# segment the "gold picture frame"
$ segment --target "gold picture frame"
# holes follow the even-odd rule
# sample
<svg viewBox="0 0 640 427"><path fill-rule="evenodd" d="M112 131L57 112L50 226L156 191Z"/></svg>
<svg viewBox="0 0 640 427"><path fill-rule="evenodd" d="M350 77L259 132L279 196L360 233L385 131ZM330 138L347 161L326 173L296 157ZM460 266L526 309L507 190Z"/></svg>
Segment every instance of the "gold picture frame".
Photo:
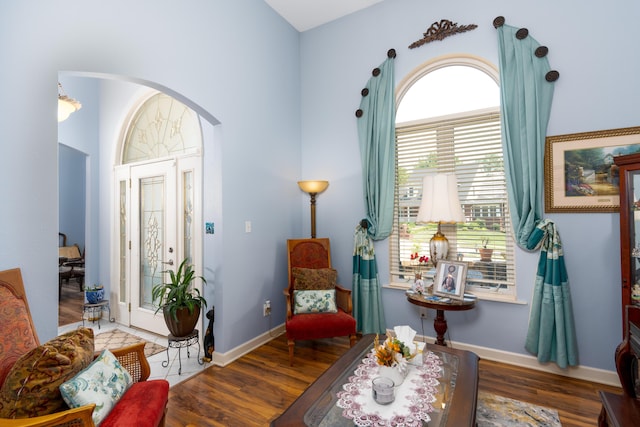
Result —
<svg viewBox="0 0 640 427"><path fill-rule="evenodd" d="M445 260L440 260L437 264L433 287L433 294L444 297L448 297L454 299L463 299L467 273L467 263L465 262Z"/></svg>
<svg viewBox="0 0 640 427"><path fill-rule="evenodd" d="M617 174L617 167L613 162L613 158L618 155L640 152L640 126L546 137L544 169L545 212L576 213L591 213L618 212L620 204L619 189L619 178Z"/></svg>

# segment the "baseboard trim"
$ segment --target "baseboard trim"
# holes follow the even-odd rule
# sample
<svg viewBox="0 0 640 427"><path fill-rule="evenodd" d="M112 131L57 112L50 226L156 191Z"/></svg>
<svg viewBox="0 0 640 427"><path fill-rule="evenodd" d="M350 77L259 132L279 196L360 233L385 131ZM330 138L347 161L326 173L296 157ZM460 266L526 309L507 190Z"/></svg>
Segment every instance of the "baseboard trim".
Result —
<svg viewBox="0 0 640 427"><path fill-rule="evenodd" d="M282 324L236 347L225 353L213 352L212 363L218 366L224 367L248 353L261 346L267 343L273 339L285 333L285 325Z"/></svg>
<svg viewBox="0 0 640 427"><path fill-rule="evenodd" d="M474 352L482 359L490 360L540 371L617 387L621 386L618 376L616 372L595 368L580 366L561 369L555 363L542 364L533 356L510 352L452 341L451 345L455 348ZM285 324L280 325L225 353L213 352L212 363L218 366L225 366L273 339L285 333ZM416 335L417 340L429 342L434 342L436 337Z"/></svg>
<svg viewBox="0 0 640 427"><path fill-rule="evenodd" d="M595 368L579 366L562 369L553 363L541 364L534 356L515 353L474 345L453 341L451 347L474 352L482 359L499 362L563 376L617 387L621 386L618 376L616 372ZM435 337L428 336L425 338L421 336L415 336L419 340L426 340L426 342L435 342Z"/></svg>

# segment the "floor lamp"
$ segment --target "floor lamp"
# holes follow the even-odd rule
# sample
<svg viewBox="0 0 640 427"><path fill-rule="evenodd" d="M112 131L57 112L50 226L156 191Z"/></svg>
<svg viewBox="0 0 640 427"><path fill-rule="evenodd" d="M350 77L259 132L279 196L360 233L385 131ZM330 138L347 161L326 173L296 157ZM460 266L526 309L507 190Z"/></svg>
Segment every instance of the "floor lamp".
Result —
<svg viewBox="0 0 640 427"><path fill-rule="evenodd" d="M441 230L441 223L455 223L464 221L464 215L459 200L456 175L452 173L444 173L440 174L432 174L425 176L423 180L422 199L416 221L418 223L427 223L438 222L438 229L430 241L430 254L433 264L436 265L439 260L446 259L449 251L449 242Z"/></svg>
<svg viewBox="0 0 640 427"><path fill-rule="evenodd" d="M316 238L316 195L324 191L328 187L329 183L328 181L298 181L299 188L306 192L310 195L311 223L311 238Z"/></svg>

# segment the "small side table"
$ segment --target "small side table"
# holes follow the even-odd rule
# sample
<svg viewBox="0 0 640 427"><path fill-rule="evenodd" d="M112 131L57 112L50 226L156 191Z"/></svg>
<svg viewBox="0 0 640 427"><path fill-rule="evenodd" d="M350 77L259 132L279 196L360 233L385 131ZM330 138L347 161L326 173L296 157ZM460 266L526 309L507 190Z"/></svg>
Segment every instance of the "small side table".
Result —
<svg viewBox="0 0 640 427"><path fill-rule="evenodd" d="M112 318L111 315L109 300L103 300L94 304L92 303L83 303L83 313L82 318L83 326L84 328L85 314L87 312L91 313L95 313L96 310L100 312L106 310L108 311L108 318L109 322L114 322L116 318ZM99 330L100 329L100 318L97 319L98 325ZM93 319L92 322L95 323L96 319Z"/></svg>
<svg viewBox="0 0 640 427"><path fill-rule="evenodd" d="M179 369L178 374L181 375L181 349L186 347L187 351L187 356L189 359L190 355L189 347L197 343L198 349L196 356L196 360L202 366L204 362L200 360L199 356L200 348L199 337L199 333L198 329L193 329L195 330L188 335L183 337L176 337L171 334L168 335L167 360L162 362L162 366L166 368L168 365L170 360L169 355L169 348L178 348L179 365Z"/></svg>
<svg viewBox="0 0 640 427"><path fill-rule="evenodd" d="M451 299L451 301L447 302L436 301L427 299L422 295L418 294L407 294L407 300L411 303L420 306L437 310L436 311L436 316L434 320L434 326L437 336L435 344L445 346L447 345L444 337L447 330L447 324L444 311L460 311L473 309L475 307L476 299L470 300L457 300Z"/></svg>

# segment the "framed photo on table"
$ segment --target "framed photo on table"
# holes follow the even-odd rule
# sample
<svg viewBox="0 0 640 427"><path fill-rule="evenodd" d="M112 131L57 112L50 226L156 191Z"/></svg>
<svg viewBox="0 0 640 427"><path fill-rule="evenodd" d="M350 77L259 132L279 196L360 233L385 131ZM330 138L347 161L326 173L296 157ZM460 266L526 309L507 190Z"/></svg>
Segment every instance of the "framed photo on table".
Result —
<svg viewBox="0 0 640 427"><path fill-rule="evenodd" d="M466 282L467 263L458 261L440 260L437 264L434 282L433 293L438 296L447 297L454 299L464 299L464 290Z"/></svg>
<svg viewBox="0 0 640 427"><path fill-rule="evenodd" d="M581 213L596 212L618 212L620 204L618 169L613 160L615 156L640 152L640 127L615 129L546 137L544 169L545 212Z"/></svg>

